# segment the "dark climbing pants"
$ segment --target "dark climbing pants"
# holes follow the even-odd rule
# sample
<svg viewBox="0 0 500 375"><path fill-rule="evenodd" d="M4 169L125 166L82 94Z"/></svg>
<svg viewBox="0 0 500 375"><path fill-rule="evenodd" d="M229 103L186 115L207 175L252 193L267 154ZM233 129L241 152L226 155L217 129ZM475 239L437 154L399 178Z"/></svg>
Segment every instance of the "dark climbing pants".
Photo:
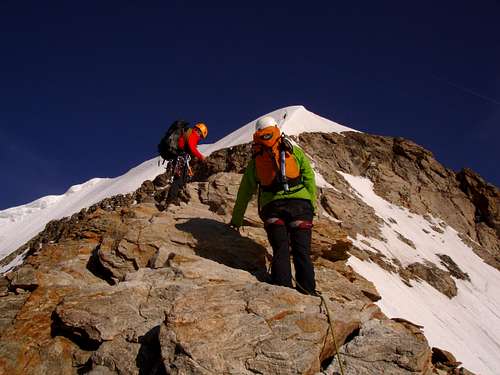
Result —
<svg viewBox="0 0 500 375"><path fill-rule="evenodd" d="M303 293L312 294L315 290L315 284L314 269L310 257L310 253L313 213L313 209L311 204L308 200L298 199L284 199L271 202L262 208L261 216L264 222L269 241L273 249L273 258L271 270L271 277L274 284L288 287L292 287L292 280L290 260L290 249L295 268L297 289Z"/></svg>
<svg viewBox="0 0 500 375"><path fill-rule="evenodd" d="M176 176L173 181L171 185L166 199L166 203L168 204L177 202L179 193L186 183L186 180L184 176Z"/></svg>

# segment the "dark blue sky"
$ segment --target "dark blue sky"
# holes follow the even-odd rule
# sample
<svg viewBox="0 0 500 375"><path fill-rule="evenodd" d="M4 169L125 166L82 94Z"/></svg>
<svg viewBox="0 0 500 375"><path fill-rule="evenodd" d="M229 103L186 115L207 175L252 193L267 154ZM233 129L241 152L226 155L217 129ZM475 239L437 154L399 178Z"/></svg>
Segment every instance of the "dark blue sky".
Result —
<svg viewBox="0 0 500 375"><path fill-rule="evenodd" d="M157 142L170 122L177 117L208 122L210 132L208 141L212 142L260 115L283 106L302 104L315 113L356 129L372 133L410 138L434 152L439 161L451 168L471 167L493 183L500 186L500 3L494 0L470 1L309 1L226 2L101 0L97 1L37 1L3 0L0 6L0 209L28 202L47 194L61 194L70 186L94 177L113 177L155 155Z"/></svg>

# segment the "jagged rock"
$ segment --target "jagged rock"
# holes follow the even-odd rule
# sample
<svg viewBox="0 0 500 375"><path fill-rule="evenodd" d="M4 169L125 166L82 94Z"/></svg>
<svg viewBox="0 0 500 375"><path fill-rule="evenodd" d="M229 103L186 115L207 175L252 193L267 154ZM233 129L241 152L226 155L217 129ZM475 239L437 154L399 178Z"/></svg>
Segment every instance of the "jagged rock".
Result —
<svg viewBox="0 0 500 375"><path fill-rule="evenodd" d="M377 238L377 218L351 195L336 171L367 177L374 183L374 189L377 194L392 203L405 207L420 215L430 214L443 220L455 229L479 244L473 245L473 250L489 264L500 270L500 242L498 233L500 192L497 187L487 183L470 170L464 170L457 174L445 168L433 158L432 153L410 141L399 138L384 137L360 133L325 134L311 133L304 133L299 136L299 141L307 153L314 158L316 167L326 180L343 193L330 192L321 199L329 214L342 221L342 226L352 235L358 233ZM442 228L434 227L436 231L443 232Z"/></svg>
<svg viewBox="0 0 500 375"><path fill-rule="evenodd" d="M211 319L232 327L240 323L255 322L267 333L261 337L247 327L245 339L239 335L230 336L234 343L253 342L263 344L252 347L247 361L242 362L237 350L224 346L228 361L213 366L244 366L255 369L291 368L287 361L296 358L296 372L317 371L324 356L331 356L332 346L327 334L328 323L319 298L305 296L293 290L258 282L256 278L266 275L266 248L258 243L265 243L265 232L260 224L249 228L245 233L258 241L239 235L214 219L208 208L201 203L194 203L190 206L180 207L174 214L158 212L151 204L142 204L111 211L96 209L87 213L85 218L66 226L65 235L55 243L47 243L12 275L37 275L37 287L31 294L29 302L16 298L16 317L9 323L0 339L0 366L11 374L22 373L39 373L54 368L58 352L61 373L75 373L77 368L86 368L92 373L138 373L142 371L161 371L167 363L164 356L162 361L159 352L168 353L174 338L159 342L159 327L170 327L178 333L174 346L174 364L189 360L175 349L197 344L183 334L185 326L180 323L189 316L199 315L197 332L207 325L207 311L213 315ZM344 269L338 274L345 286L353 284L349 303L330 302L334 311L336 335L342 340L364 321L381 313L358 287L363 288L351 270ZM103 262L96 249L102 249L113 244L122 262L133 266L123 269L120 265ZM316 241L323 249L320 253L332 248L337 241L345 241L345 234L338 233L337 238L328 243L328 233L319 224ZM223 345L230 331L209 331L214 345ZM241 321L229 308L227 316L220 314L226 304L239 307ZM329 301L346 300L328 291ZM282 360L275 358L277 342L281 348ZM42 352L31 345L35 341L45 347ZM115 285L109 285L109 275L113 275ZM310 350L304 351L303 342L308 342ZM207 300L208 296L222 296L218 298ZM21 333L23 340L13 339ZM154 264L156 270L145 268ZM253 275L237 268L249 270ZM356 301L356 295L364 299Z"/></svg>
<svg viewBox="0 0 500 375"><path fill-rule="evenodd" d="M8 294L9 286L9 280L5 277L1 276L3 277L0 277L0 298L1 296L5 296Z"/></svg>
<svg viewBox="0 0 500 375"><path fill-rule="evenodd" d="M416 247L414 243L410 240L398 232L396 232L398 239L409 246L414 249L416 249Z"/></svg>
<svg viewBox="0 0 500 375"><path fill-rule="evenodd" d="M167 175L167 173L162 173L155 177L152 182L156 189L161 188L162 188L168 185L169 183L169 179Z"/></svg>
<svg viewBox="0 0 500 375"><path fill-rule="evenodd" d="M155 192L155 185L152 181L148 180L147 180L142 183L142 184L140 188L135 192L135 197L138 202L145 202L143 203L150 202L148 203L154 202L154 200L153 196Z"/></svg>
<svg viewBox="0 0 500 375"><path fill-rule="evenodd" d="M474 375L473 373L464 368L460 366L462 362L458 362L453 354L445 350L439 348L433 347L432 350L432 362L435 367L435 371L439 374L466 375Z"/></svg>
<svg viewBox="0 0 500 375"><path fill-rule="evenodd" d="M362 250L353 246L349 251L353 255L359 259L365 261L371 261L375 263L383 269L389 272L394 273L399 273L401 274L404 270L402 266L397 259L389 259L383 254L378 250L372 251L366 250ZM405 279L404 277L401 278Z"/></svg>
<svg viewBox="0 0 500 375"><path fill-rule="evenodd" d="M320 298L303 295L292 289L267 284L271 252L254 200L250 204L241 234L229 229L227 225L241 177L250 156L248 144L214 152L204 165L193 161L196 182L189 184L180 195L184 203L160 213L154 203L160 203L167 191L164 176L146 182L135 193L108 198L68 218L49 223L45 230L18 251L29 249L25 263L16 268L0 291L0 371L10 374L75 373L108 374L223 373L331 373L338 371L325 306ZM381 298L373 284L356 273L345 263L350 255L375 262L391 272L398 273L408 283L418 278L427 282L450 297L457 293L453 277L467 280L468 275L460 270L451 258L440 257L448 272L429 264L414 264L404 268L397 259L389 259L376 250L368 251L352 247L348 236L362 235L383 240L380 228L382 222L336 171L341 171L372 178L376 192L388 200L422 214L429 212L447 222L476 244L476 252L493 265L500 264L500 250L495 232L496 192L472 176L457 177L434 160L431 153L409 141L357 133L333 134L304 134L299 137L306 151L317 160L316 167L335 189L321 189L320 200L326 216L315 220L312 251L318 287L332 312L334 332L349 374L427 374L442 371L443 362L431 363L429 347L418 327L408 322L388 320L372 302ZM447 369L456 373L469 373L465 369L450 365ZM490 197L485 207L482 194ZM19 295L8 292L17 288Z"/></svg>
<svg viewBox="0 0 500 375"><path fill-rule="evenodd" d="M166 368L174 373L231 373L250 374L254 373L293 374L313 374L319 370L322 359L330 355L332 350L332 344L327 335L328 322L325 315L321 310L319 299L302 295L290 289L258 283L243 285L231 283L210 287L193 289L183 295L169 312L161 328L160 341ZM336 335L341 343L359 324L359 316L337 304L333 310L336 322ZM205 309L192 308L201 302Z"/></svg>
<svg viewBox="0 0 500 375"><path fill-rule="evenodd" d="M361 276L353 271L351 267L346 266L344 262L334 262L321 258L317 258L314 262L318 290L328 296L329 298L344 302L358 300L367 303L376 301L381 298L373 284Z"/></svg>
<svg viewBox="0 0 500 375"><path fill-rule="evenodd" d="M31 265L27 265L14 272L10 273L7 277L10 281L10 288L15 289L17 288L27 290L34 290L38 285L35 269Z"/></svg>
<svg viewBox="0 0 500 375"><path fill-rule="evenodd" d="M332 261L347 260L350 256L348 252L352 244L348 237L347 232L338 225L328 220L319 220L314 223L311 250L312 258L320 257Z"/></svg>
<svg viewBox="0 0 500 375"><path fill-rule="evenodd" d="M436 347L432 347L432 359L433 363L456 363L457 361L455 357L453 354L445 350Z"/></svg>
<svg viewBox="0 0 500 375"><path fill-rule="evenodd" d="M159 248L166 243L165 236L169 228L174 223L163 223L155 225L146 225L139 221L132 221L127 223L128 230L122 238L105 238L98 248L97 254L102 266L110 272L116 280L122 280L128 272L132 272L142 267L146 267Z"/></svg>
<svg viewBox="0 0 500 375"><path fill-rule="evenodd" d="M63 337L52 337L51 332L52 323L51 316L54 309L63 294L71 292L66 288L45 288L40 286L30 294L18 311L11 324L6 327L0 337L0 372L7 374L38 374L42 373L65 374L75 374L76 370L73 368L72 351L73 343Z"/></svg>
<svg viewBox="0 0 500 375"><path fill-rule="evenodd" d="M205 204L209 205L210 209L220 215L230 215L235 202L236 196L241 180L241 175L234 173L218 173L209 177L206 184L202 185L200 193L200 201Z"/></svg>
<svg viewBox="0 0 500 375"><path fill-rule="evenodd" d="M163 245L156 252L150 260L149 259L148 267L155 269L160 268L162 268L166 266L173 251L172 249L168 247Z"/></svg>
<svg viewBox="0 0 500 375"><path fill-rule="evenodd" d="M441 264L447 268L451 275L452 276L458 279L469 281L470 281L470 279L469 275L461 270L451 257L445 254L436 254L440 259L441 260Z"/></svg>
<svg viewBox="0 0 500 375"><path fill-rule="evenodd" d="M498 188L490 184L489 184L476 173L470 169L466 168L460 171L456 176L456 178L459 182L460 189L466 193L476 208L475 217L475 222L483 222L485 223L496 231L497 237L500 237L500 194Z"/></svg>
<svg viewBox="0 0 500 375"><path fill-rule="evenodd" d="M10 325L11 325L21 307L23 306L26 300L29 296L29 293L19 293L21 294L8 293L0 297L0 336L5 329Z"/></svg>
<svg viewBox="0 0 500 375"><path fill-rule="evenodd" d="M217 173L226 172L243 173L244 169L251 158L251 145L248 143L213 152L207 160L205 164L195 162L192 166L195 181L206 181L211 176Z"/></svg>
<svg viewBox="0 0 500 375"><path fill-rule="evenodd" d="M112 211L120 208L121 207L125 207L129 205L133 202L134 198L132 194L128 194L124 195L120 194L115 196L104 199L97 204L88 208L92 212L99 208L106 211ZM142 192L141 188L139 191ZM81 215L81 213L78 214ZM134 194L135 195L138 193Z"/></svg>
<svg viewBox="0 0 500 375"><path fill-rule="evenodd" d="M199 367L218 373L231 369L239 369L240 373L251 373L251 369L273 374L279 367L282 373L313 373L318 370L323 356L329 356L332 349L327 337L328 322L318 297L305 296L291 289L259 283L248 273L236 270L196 256L171 255L167 268L155 270L144 270L130 274L130 279L115 286L97 290L90 288L65 298L56 309L56 313L59 329L93 342L102 343L90 359L95 366L104 366L121 373L136 373L135 361L142 345L140 337L146 337L161 324L160 343L165 367L174 369L180 373L191 373ZM336 304L330 307L336 322L336 334L341 343L362 322L379 313L378 309L366 309L362 312L357 304L346 306ZM150 345L155 342L150 338Z"/></svg>
<svg viewBox="0 0 500 375"><path fill-rule="evenodd" d="M350 194L345 194L332 190L327 190L322 193L320 200L325 211L336 219L341 221L341 227L353 237L358 233L366 237L370 237L382 239L379 226L381 219L375 215L373 208L368 206L357 197Z"/></svg>
<svg viewBox="0 0 500 375"><path fill-rule="evenodd" d="M424 280L437 290L439 291L448 297L451 298L457 295L457 287L453 279L451 278L450 273L442 270L432 263L428 263L424 264L416 262L409 265L405 268L412 274L413 278Z"/></svg>
<svg viewBox="0 0 500 375"><path fill-rule="evenodd" d="M143 322L139 309L141 305L146 303L149 291L147 287L131 287L126 284L120 284L119 289L111 287L87 290L65 297L57 307L55 311L57 322L61 329L71 330L73 335L78 335L91 343L99 343L112 340L130 326L134 327Z"/></svg>
<svg viewBox="0 0 500 375"><path fill-rule="evenodd" d="M424 336L419 330L408 325L390 320L378 320L374 319L366 322L361 326L357 335L340 349L340 356L343 366L346 375L366 375L379 374L396 375L417 374L428 375L432 374L431 351ZM336 356L332 363L324 373L329 375L338 374L340 370Z"/></svg>
<svg viewBox="0 0 500 375"><path fill-rule="evenodd" d="M184 295L182 299L167 316L160 334L160 341L166 369L175 373L196 373L206 371L213 373L234 373L249 374L257 372L264 373L310 373L319 367L319 359L321 352L321 346L327 326L325 317L320 314L318 303L300 301L308 297L289 295L286 290L270 296L268 290L253 291L256 286L246 287L242 285L238 288L227 286L198 289ZM192 309L201 300L205 305L207 310ZM258 298L259 304L254 306L253 298ZM303 345L297 346L297 341L301 341Z"/></svg>

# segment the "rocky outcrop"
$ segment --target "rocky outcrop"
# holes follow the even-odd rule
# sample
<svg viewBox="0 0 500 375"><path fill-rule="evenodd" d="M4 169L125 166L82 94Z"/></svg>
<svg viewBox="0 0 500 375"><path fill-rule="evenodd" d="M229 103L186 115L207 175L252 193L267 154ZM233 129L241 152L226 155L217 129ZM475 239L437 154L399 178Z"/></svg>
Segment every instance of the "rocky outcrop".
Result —
<svg viewBox="0 0 500 375"><path fill-rule="evenodd" d="M0 305L3 318L0 325L0 369L7 374L73 374L80 373L103 374L226 373L313 374L335 368L335 348L330 327L346 364L356 369L363 363L360 353L379 351L379 355L372 358L380 368L400 368L403 375L434 368L431 351L420 331L386 318L372 302L381 299L373 284L354 272L346 263L351 245L346 230L326 217L316 222L313 238L313 256L319 289L324 297L302 295L295 290L268 284L268 270L271 255L255 203L251 204L246 216L248 226L239 234L225 226L241 175L229 173L218 173L201 182L190 184L183 195L190 203L161 212L151 200L160 191L158 185L146 183L140 190L143 204L128 198L113 207L109 202L104 208L99 205L59 222L52 222L37 240L25 262L5 279ZM378 362L381 343L385 345L385 359ZM388 331L398 340L395 344L387 344Z"/></svg>
<svg viewBox="0 0 500 375"><path fill-rule="evenodd" d="M458 180L460 189L467 195L475 207L475 223L484 223L489 227L496 231L497 236L500 236L500 194L498 189L493 185L488 183L476 173L470 169L466 168L457 173L456 178Z"/></svg>
<svg viewBox="0 0 500 375"><path fill-rule="evenodd" d="M400 138L385 137L359 133L328 134L304 133L297 139L316 163L316 168L320 171L324 178L342 192L342 198L334 197L341 205L330 204L332 213L346 225L356 226L361 218L347 216L344 211L359 211L362 204L349 197L349 190L344 190L338 171L369 178L374 184L374 189L377 194L390 202L408 209L423 216L429 214L441 219L462 234L464 239L485 262L500 270L500 239L498 231L500 198L500 193L497 187L487 183L475 173L467 169L456 173L444 167L434 159L432 153L410 141ZM374 228L369 218L367 228ZM368 210L362 209L366 216L370 216ZM339 209L343 204L348 209ZM358 234L363 230L354 229ZM375 237L372 232L369 237Z"/></svg>
<svg viewBox="0 0 500 375"><path fill-rule="evenodd" d="M419 327L406 322L371 320L361 326L358 334L342 348L341 359L346 374L368 375L377 374L423 374L428 375L433 374L432 353ZM338 374L340 370L338 361L334 361L326 370L324 374Z"/></svg>
<svg viewBox="0 0 500 375"><path fill-rule="evenodd" d="M432 263L426 262L425 264L419 263L413 263L406 267L407 275L411 275L411 279L423 280L448 297L451 298L457 295L457 287L450 273L442 270Z"/></svg>
<svg viewBox="0 0 500 375"><path fill-rule="evenodd" d="M203 166L193 162L194 180L182 193L180 206L158 210L169 186L165 174L144 183L136 192L107 199L68 218L49 223L45 230L11 256L16 256L29 247L24 263L0 281L0 373L17 374L149 374L270 373L295 374L339 373L339 358L335 353L335 339L346 374L423 374L468 373L452 355L429 346L419 327L402 320L388 320L374 303L381 298L374 285L351 268L345 261L352 255L376 263L390 272L398 273L409 285L414 281L426 282L451 298L457 293L455 279L470 280L449 255L438 255L441 265L415 263L404 266L396 259L387 259L377 248L371 251L354 248L348 238L359 235L384 241L380 228L383 222L350 188L338 171L369 177L379 195L416 213L434 215L459 230L489 264L498 267L500 260L498 242L498 190L470 171L455 173L437 163L430 152L407 140L353 133L334 134L303 134L297 140L314 159L318 170L335 189L321 189L320 194L320 217L315 221L312 255L320 297L303 295L294 290L270 285L268 272L272 255L254 201L250 204L241 234L231 230L227 225L243 170L249 159L249 144L214 152ZM416 245L399 233L400 241L411 248Z"/></svg>

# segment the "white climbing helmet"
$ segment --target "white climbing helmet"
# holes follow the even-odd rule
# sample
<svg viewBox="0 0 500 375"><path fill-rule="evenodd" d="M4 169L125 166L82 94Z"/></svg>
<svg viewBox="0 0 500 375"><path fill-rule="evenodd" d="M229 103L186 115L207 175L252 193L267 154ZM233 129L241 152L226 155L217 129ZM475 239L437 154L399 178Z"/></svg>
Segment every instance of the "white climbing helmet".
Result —
<svg viewBox="0 0 500 375"><path fill-rule="evenodd" d="M276 120L272 117L270 116L266 116L261 118L256 122L255 131L258 131L268 127L277 126L278 124Z"/></svg>

